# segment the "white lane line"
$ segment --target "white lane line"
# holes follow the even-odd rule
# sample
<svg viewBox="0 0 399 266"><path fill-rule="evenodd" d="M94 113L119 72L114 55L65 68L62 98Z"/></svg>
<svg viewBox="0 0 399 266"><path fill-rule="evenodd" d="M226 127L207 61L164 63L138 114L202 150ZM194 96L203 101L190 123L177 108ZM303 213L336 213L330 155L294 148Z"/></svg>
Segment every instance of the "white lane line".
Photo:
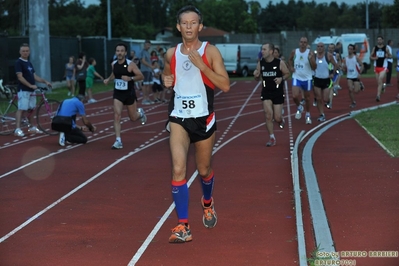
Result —
<svg viewBox="0 0 399 266"><path fill-rule="evenodd" d="M155 225L153 229L142 244L128 264L128 266L132 266L136 264L160 229L175 207L173 202L171 205L161 218L159 222ZM227 128L222 134L218 141L215 141L215 145L213 149L212 155L213 155L224 146L228 143L240 136L265 124L263 123L252 128L242 132L236 135L230 139L226 141L219 145L219 140L224 138L227 133L238 118L241 114L244 108L254 93L257 89L260 84L259 82L247 99L238 112L234 117L231 122ZM197 169L191 176L187 184L189 188L190 186L197 176L198 172L197 173Z"/></svg>
<svg viewBox="0 0 399 266"><path fill-rule="evenodd" d="M330 123L316 132L310 138L305 145L302 156L302 161L305 180L311 215L314 232L318 249L325 252L336 252L333 240L322 198L315 171L313 167L312 156L312 150L315 143L320 136L331 127L345 120L350 118L348 115L347 116L339 119Z"/></svg>
<svg viewBox="0 0 399 266"><path fill-rule="evenodd" d="M93 181L106 172L119 163L124 161L125 160L129 157L139 152L152 146L169 138L169 136L164 138L163 138L156 141L142 148L136 150L127 154L108 166L98 173L72 190L68 193L39 212L37 213L19 226L14 229L1 238L0 239L0 243L1 243L22 229L43 214L76 192Z"/></svg>
<svg viewBox="0 0 399 266"><path fill-rule="evenodd" d="M305 236L303 226L301 196L302 191L300 187L299 174L298 150L299 145L303 135L305 131L304 130L300 132L297 138L291 154L291 166L293 179L293 183L295 206L296 218L297 238L298 244L299 266L307 266L307 258Z"/></svg>

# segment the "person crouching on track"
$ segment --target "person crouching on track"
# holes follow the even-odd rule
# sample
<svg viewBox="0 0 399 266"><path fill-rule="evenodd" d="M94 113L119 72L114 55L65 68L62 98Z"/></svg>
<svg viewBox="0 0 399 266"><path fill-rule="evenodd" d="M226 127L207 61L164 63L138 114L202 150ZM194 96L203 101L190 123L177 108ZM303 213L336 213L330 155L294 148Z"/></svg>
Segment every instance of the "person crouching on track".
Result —
<svg viewBox="0 0 399 266"><path fill-rule="evenodd" d="M284 120L282 116L282 108L284 101L283 81L291 75L284 61L277 59L273 56L274 50L274 45L271 43L266 43L262 45L262 59L258 62L257 67L253 74L257 81L262 76L262 87L261 98L266 118L266 127L270 135L270 139L266 144L267 148L276 144L276 139L273 130L273 115L275 121L280 124L280 128L284 128Z"/></svg>
<svg viewBox="0 0 399 266"><path fill-rule="evenodd" d="M87 118L85 112L85 108L83 103L87 102L86 97L80 94L72 98L64 100L58 111L57 115L64 116L68 116L72 117L72 128L70 132L60 132L59 137L59 146L65 146L65 141L71 143L75 143L84 144L87 142L87 138L83 131L88 131L95 132L96 129ZM76 116L77 114L81 115L83 123L86 127L81 127L76 124Z"/></svg>

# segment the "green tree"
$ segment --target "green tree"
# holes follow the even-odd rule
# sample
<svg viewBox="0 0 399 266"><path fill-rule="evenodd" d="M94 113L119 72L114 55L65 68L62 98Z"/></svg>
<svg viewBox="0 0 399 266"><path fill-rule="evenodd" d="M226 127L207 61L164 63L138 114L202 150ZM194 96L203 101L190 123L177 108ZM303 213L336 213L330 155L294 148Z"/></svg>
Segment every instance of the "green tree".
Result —
<svg viewBox="0 0 399 266"><path fill-rule="evenodd" d="M383 9L382 14L383 12L382 26L388 28L399 28L399 15L398 17L399 11L399 0L394 0L394 2L392 6L385 6Z"/></svg>

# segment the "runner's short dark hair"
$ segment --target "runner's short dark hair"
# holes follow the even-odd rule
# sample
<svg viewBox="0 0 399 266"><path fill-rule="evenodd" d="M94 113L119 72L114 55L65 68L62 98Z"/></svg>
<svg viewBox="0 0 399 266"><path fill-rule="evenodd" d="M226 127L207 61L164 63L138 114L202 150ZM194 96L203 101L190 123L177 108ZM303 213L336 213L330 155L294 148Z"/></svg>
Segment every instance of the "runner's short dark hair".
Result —
<svg viewBox="0 0 399 266"><path fill-rule="evenodd" d="M203 18L201 13L196 7L192 5L188 5L180 9L177 14L177 21L178 25L180 22L180 18L181 14L189 12L194 12L198 14L199 18L199 23L202 24L203 20Z"/></svg>
<svg viewBox="0 0 399 266"><path fill-rule="evenodd" d="M122 46L126 49L124 50L127 51L127 45L126 44L121 42L122 43L118 43L115 47L115 51L116 49L116 47L121 46Z"/></svg>

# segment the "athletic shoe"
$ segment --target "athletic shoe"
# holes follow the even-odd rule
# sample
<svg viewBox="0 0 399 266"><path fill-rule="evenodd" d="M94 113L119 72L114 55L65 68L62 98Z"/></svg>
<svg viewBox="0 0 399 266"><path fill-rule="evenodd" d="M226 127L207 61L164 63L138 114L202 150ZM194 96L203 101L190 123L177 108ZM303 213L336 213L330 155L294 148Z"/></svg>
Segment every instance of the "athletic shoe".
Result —
<svg viewBox="0 0 399 266"><path fill-rule="evenodd" d="M385 92L386 84L387 83L383 83L382 90L381 92L384 93Z"/></svg>
<svg viewBox="0 0 399 266"><path fill-rule="evenodd" d="M325 104L325 107L329 109L332 109L332 104L333 103L329 102Z"/></svg>
<svg viewBox="0 0 399 266"><path fill-rule="evenodd" d="M320 116L317 120L317 121L322 122L324 122L326 119L324 114L320 115Z"/></svg>
<svg viewBox="0 0 399 266"><path fill-rule="evenodd" d="M301 105L304 105L305 103L305 99L302 99L300 102Z"/></svg>
<svg viewBox="0 0 399 266"><path fill-rule="evenodd" d="M96 100L92 98L93 99L89 99L88 102L89 103L95 103L98 101Z"/></svg>
<svg viewBox="0 0 399 266"><path fill-rule="evenodd" d="M355 108L356 106L356 102L352 102L350 106L348 107L352 108Z"/></svg>
<svg viewBox="0 0 399 266"><path fill-rule="evenodd" d="M314 106L316 107L317 105L317 100L318 99L314 98L313 105Z"/></svg>
<svg viewBox="0 0 399 266"><path fill-rule="evenodd" d="M214 208L214 201L212 197L212 199L211 206L207 207L204 206L203 197L201 198L201 202L203 209L204 212L203 217L203 223L206 228L214 228L217 223L217 216L216 212Z"/></svg>
<svg viewBox="0 0 399 266"><path fill-rule="evenodd" d="M337 92L338 87L335 85L333 88L333 96L337 96L338 94L338 90Z"/></svg>
<svg viewBox="0 0 399 266"><path fill-rule="evenodd" d="M377 102L380 102L380 96L377 96L376 99Z"/></svg>
<svg viewBox="0 0 399 266"><path fill-rule="evenodd" d="M61 146L65 146L65 134L64 132L60 132L59 135L59 145Z"/></svg>
<svg viewBox="0 0 399 266"><path fill-rule="evenodd" d="M360 81L360 87L361 91L364 91L365 89L363 82Z"/></svg>
<svg viewBox="0 0 399 266"><path fill-rule="evenodd" d="M296 119L300 119L301 117L301 113L302 115L303 109L304 109L302 105L298 106L298 107L295 117Z"/></svg>
<svg viewBox="0 0 399 266"><path fill-rule="evenodd" d="M267 147L275 146L276 144L276 139L274 138L270 138L270 139L266 144Z"/></svg>
<svg viewBox="0 0 399 266"><path fill-rule="evenodd" d="M144 105L150 105L151 103L151 101L147 100L143 100L142 103Z"/></svg>
<svg viewBox="0 0 399 266"><path fill-rule="evenodd" d="M25 136L23 132L20 128L18 128L14 131L14 135L20 137L24 137Z"/></svg>
<svg viewBox="0 0 399 266"><path fill-rule="evenodd" d="M137 110L140 115L141 124L143 125L146 124L147 120L147 118L144 112L143 108L138 108Z"/></svg>
<svg viewBox="0 0 399 266"><path fill-rule="evenodd" d="M115 142L112 147L112 149L122 149L123 147L122 142L118 141L115 141Z"/></svg>
<svg viewBox="0 0 399 266"><path fill-rule="evenodd" d="M285 125L285 122L284 117L280 123L279 122L279 126L282 130L283 129Z"/></svg>
<svg viewBox="0 0 399 266"><path fill-rule="evenodd" d="M29 133L44 133L42 131L37 128L38 127L32 126L34 127L30 127L28 130Z"/></svg>
<svg viewBox="0 0 399 266"><path fill-rule="evenodd" d="M308 124L312 124L312 122L310 116L306 116L305 119L305 123Z"/></svg>
<svg viewBox="0 0 399 266"><path fill-rule="evenodd" d="M191 232L190 227L189 225L185 226L184 224L179 224L174 228L172 229L172 233L169 239L169 243L182 243L192 241L192 236Z"/></svg>

